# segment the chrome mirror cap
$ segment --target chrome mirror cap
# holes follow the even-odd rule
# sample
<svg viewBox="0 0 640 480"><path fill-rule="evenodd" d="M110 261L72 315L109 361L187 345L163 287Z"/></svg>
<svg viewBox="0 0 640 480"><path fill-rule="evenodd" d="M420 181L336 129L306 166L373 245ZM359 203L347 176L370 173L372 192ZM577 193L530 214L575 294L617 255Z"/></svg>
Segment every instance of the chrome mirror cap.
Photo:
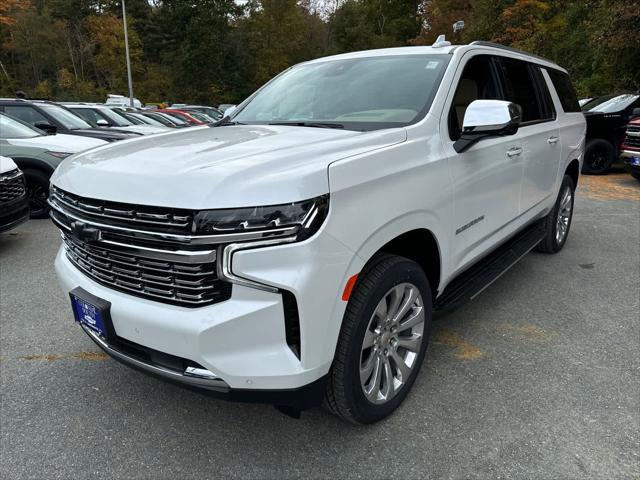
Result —
<svg viewBox="0 0 640 480"><path fill-rule="evenodd" d="M463 125L463 133L476 132L481 132L501 130L511 124L520 122L522 114L520 106L507 101L497 100L474 100L467 108L464 116Z"/></svg>

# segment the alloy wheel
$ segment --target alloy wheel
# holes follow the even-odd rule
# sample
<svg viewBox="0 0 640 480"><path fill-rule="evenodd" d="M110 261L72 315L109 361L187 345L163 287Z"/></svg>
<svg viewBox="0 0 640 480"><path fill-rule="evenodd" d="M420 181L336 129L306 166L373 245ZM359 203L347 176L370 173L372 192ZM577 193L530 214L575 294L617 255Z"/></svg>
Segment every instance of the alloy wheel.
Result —
<svg viewBox="0 0 640 480"><path fill-rule="evenodd" d="M560 246L566 238L569 229L569 225L572 213L573 201L573 193L570 187L566 186L563 192L560 202L558 210L556 226L556 241Z"/></svg>
<svg viewBox="0 0 640 480"><path fill-rule="evenodd" d="M418 287L409 283L403 283L393 287L382 297L369 321L363 340L360 359L360 376L361 386L366 398L373 404L384 404L393 398L407 382L411 373L416 367L424 332L425 320L424 303Z"/></svg>

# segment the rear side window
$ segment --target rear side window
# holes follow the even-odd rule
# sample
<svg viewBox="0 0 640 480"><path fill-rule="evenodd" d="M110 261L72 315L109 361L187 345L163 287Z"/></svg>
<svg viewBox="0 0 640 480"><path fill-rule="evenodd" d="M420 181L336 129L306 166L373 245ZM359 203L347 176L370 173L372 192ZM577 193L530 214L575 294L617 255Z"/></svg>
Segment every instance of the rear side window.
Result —
<svg viewBox="0 0 640 480"><path fill-rule="evenodd" d="M536 82L528 63L518 60L504 57L500 57L500 63L504 80L504 87L506 100L521 106L523 113L522 123L538 122L550 119L542 97L536 87Z"/></svg>
<svg viewBox="0 0 640 480"><path fill-rule="evenodd" d="M557 70L547 69L549 75L560 100L564 112L581 112L576 92L571 82L568 74Z"/></svg>

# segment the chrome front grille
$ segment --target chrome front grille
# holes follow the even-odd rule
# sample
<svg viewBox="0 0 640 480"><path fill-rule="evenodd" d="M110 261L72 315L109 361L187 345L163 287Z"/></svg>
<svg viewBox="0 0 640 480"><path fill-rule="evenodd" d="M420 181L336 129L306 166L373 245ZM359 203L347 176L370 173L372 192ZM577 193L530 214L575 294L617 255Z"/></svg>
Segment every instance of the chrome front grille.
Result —
<svg viewBox="0 0 640 480"><path fill-rule="evenodd" d="M636 148L640 148L640 126L635 126L629 125L626 131L626 135L624 145L625 146Z"/></svg>
<svg viewBox="0 0 640 480"><path fill-rule="evenodd" d="M6 173L0 174L0 203L3 203L11 201L21 197L26 194L26 190L24 176L20 170L16 169Z"/></svg>
<svg viewBox="0 0 640 480"><path fill-rule="evenodd" d="M151 257L132 254L130 249L113 246L96 245L79 240L68 234L62 234L67 257L82 272L97 282L114 289L137 296L167 303L189 307L196 307L219 302L231 297L231 284L218 279L215 262L203 263L189 263L161 260Z"/></svg>
<svg viewBox="0 0 640 480"><path fill-rule="evenodd" d="M52 186L51 191L52 198L72 213L94 221L104 222L115 225L119 225L123 227L142 228L152 231L183 233L189 234L192 230L193 220L193 211L187 210L146 206L120 203L93 199L81 197Z"/></svg>

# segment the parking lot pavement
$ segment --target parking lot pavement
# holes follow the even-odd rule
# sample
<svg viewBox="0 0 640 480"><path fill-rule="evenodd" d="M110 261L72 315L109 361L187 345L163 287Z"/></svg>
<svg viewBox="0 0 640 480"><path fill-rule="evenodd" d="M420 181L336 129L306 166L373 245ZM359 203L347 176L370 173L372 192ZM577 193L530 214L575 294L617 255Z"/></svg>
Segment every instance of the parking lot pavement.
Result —
<svg viewBox="0 0 640 480"><path fill-rule="evenodd" d="M640 184L626 175L583 178L570 237L564 250L557 255L530 254L474 301L436 322L426 361L412 392L396 415L376 425L361 427L346 424L318 409L304 412L301 420L290 419L269 406L226 403L205 397L139 374L105 357L73 323L68 300L58 291L52 263L60 238L50 221L32 221L10 233L0 235L0 321L1 447L0 470L3 478L199 478L214 477L263 478L303 477L364 478L638 478L640 474L640 277Z"/></svg>

